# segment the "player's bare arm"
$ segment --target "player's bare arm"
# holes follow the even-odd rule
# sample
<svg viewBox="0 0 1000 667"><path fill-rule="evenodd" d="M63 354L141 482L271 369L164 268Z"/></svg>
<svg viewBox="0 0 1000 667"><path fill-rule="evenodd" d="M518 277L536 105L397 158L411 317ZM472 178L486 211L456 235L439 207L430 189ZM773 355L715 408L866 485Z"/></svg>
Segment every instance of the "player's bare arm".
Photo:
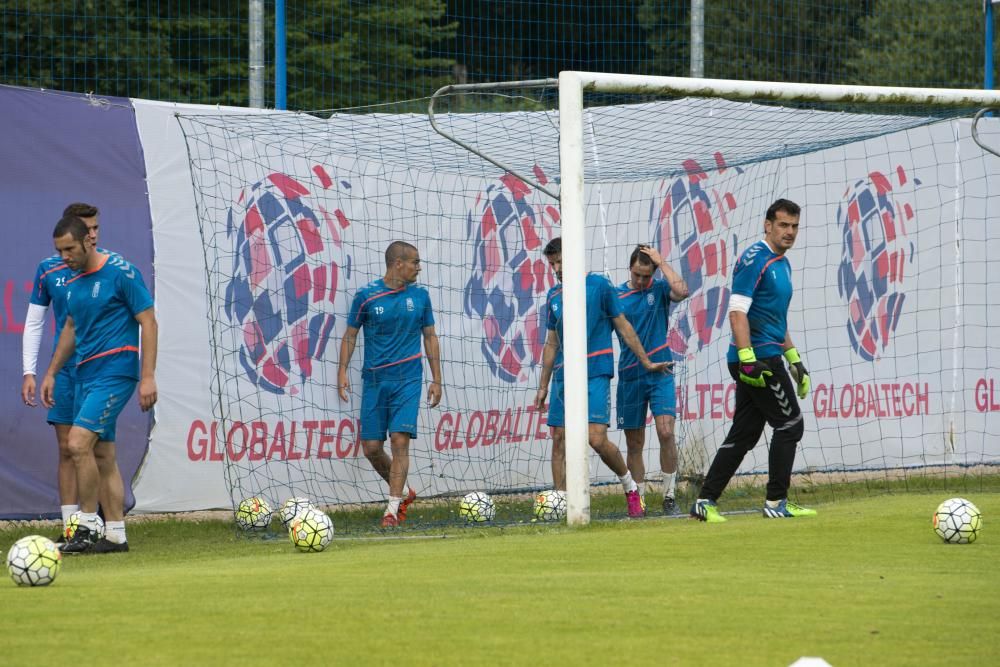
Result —
<svg viewBox="0 0 1000 667"><path fill-rule="evenodd" d="M676 303L685 299L689 296L689 288L684 278L671 267L662 256L657 249L651 246L641 245L639 251L648 256L653 263L660 269L670 288L670 299Z"/></svg>
<svg viewBox="0 0 1000 667"><path fill-rule="evenodd" d="M560 348L561 342L557 333L555 330L549 330L546 339L543 349L542 362L539 384L534 403L535 409L540 410L544 408L549 389L549 385L553 369L555 359Z"/></svg>
<svg viewBox="0 0 1000 667"><path fill-rule="evenodd" d="M348 326L345 331L341 344L339 357L338 378L338 393L342 401L347 401L350 387L349 372L348 372L350 361L353 355L357 342L358 328Z"/></svg>
<svg viewBox="0 0 1000 667"><path fill-rule="evenodd" d="M440 344L434 326L433 325L422 328L425 353L431 370L432 380L428 388L427 399L430 407L436 407L439 403L442 397L442 380L440 360Z"/></svg>
<svg viewBox="0 0 1000 667"><path fill-rule="evenodd" d="M140 326L141 357L140 378L138 389L140 407L144 411L150 410L158 399L158 392L155 378L155 374L158 346L158 326L153 307L149 308L135 315L135 319Z"/></svg>
<svg viewBox="0 0 1000 667"><path fill-rule="evenodd" d="M659 373L672 371L673 361L659 362L652 362L648 356L632 326L628 321L624 314L620 314L612 319L612 323L622 340L636 356L643 368L650 372Z"/></svg>

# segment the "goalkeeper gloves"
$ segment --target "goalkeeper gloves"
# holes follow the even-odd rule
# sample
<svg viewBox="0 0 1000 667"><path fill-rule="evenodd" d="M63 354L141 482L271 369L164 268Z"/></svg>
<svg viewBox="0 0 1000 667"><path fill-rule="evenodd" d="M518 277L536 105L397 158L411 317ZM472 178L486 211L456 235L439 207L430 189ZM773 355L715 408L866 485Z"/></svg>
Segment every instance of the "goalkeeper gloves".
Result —
<svg viewBox="0 0 1000 667"><path fill-rule="evenodd" d="M796 348L792 347L784 352L784 356L790 364L790 373L793 380L797 386L797 394L800 399L804 399L809 391L811 386L809 375L804 365Z"/></svg>
<svg viewBox="0 0 1000 667"><path fill-rule="evenodd" d="M754 352L752 348L743 348L738 350L739 364L739 379L746 384L757 387L764 387L766 383L766 377L773 375L767 365L756 359Z"/></svg>

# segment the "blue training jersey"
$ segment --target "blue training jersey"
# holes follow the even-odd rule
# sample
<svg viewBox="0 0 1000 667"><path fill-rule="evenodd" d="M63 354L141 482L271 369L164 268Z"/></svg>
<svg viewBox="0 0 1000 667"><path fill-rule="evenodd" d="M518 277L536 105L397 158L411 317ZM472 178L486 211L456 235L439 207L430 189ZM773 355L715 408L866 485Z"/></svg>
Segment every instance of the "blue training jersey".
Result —
<svg viewBox="0 0 1000 667"><path fill-rule="evenodd" d="M432 305L426 288L413 284L396 289L389 288L383 280L379 279L358 290L351 307L347 324L351 327L364 330L364 359L362 373L364 379L409 379L422 376L421 350L422 329L434 325Z"/></svg>
<svg viewBox="0 0 1000 667"><path fill-rule="evenodd" d="M667 343L669 312L671 304L669 283L663 277L652 281L650 287L641 290L630 287L627 280L616 288L618 301L622 311L634 329L650 360L655 362L672 360L672 355ZM619 334L620 349L619 364L619 374L635 376L640 372L645 372L632 350L627 347Z"/></svg>
<svg viewBox="0 0 1000 667"><path fill-rule="evenodd" d="M614 375L612 339L612 319L621 313L614 287L606 277L599 274L591 273L586 276L586 298L588 370L588 378ZM562 284L551 287L548 294L546 328L557 333L561 342L563 337ZM563 351L561 343L554 363L555 379L561 382L563 378Z"/></svg>
<svg viewBox="0 0 1000 667"><path fill-rule="evenodd" d="M67 319L68 311L66 296L68 290L67 281L76 274L65 263L57 253L44 259L38 265L29 302L32 304L47 307L51 306L55 322L55 337L53 349L58 345L58 340ZM72 371L76 363L75 353L63 367ZM98 248L98 252L117 256L117 254Z"/></svg>
<svg viewBox="0 0 1000 667"><path fill-rule="evenodd" d="M138 269L117 254L109 254L97 270L78 273L66 281L68 314L73 318L76 332L77 379L83 381L97 377L125 377L139 380L139 325L134 316L154 306L153 300Z"/></svg>
<svg viewBox="0 0 1000 667"><path fill-rule="evenodd" d="M787 314L792 295L791 268L787 258L772 251L765 241L761 240L753 244L743 252L734 270L732 293L752 298L752 303L748 313L751 343L757 358L765 358L780 355L787 331ZM736 344L732 339L727 357L729 362L739 361Z"/></svg>

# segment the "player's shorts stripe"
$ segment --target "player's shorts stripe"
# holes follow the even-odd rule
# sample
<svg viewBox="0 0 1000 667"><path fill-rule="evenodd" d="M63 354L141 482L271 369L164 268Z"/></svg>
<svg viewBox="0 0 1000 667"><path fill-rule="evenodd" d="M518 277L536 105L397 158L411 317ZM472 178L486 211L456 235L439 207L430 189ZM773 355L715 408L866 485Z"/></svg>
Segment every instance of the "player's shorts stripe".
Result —
<svg viewBox="0 0 1000 667"><path fill-rule="evenodd" d="M378 366L373 367L369 370L376 370L381 369L400 364L405 362L414 360L422 357L422 353L418 353L410 357Z"/></svg>
<svg viewBox="0 0 1000 667"><path fill-rule="evenodd" d="M123 352L139 352L139 348L136 346L125 346L116 348L96 354L78 362L77 366L80 366L90 361L106 356Z"/></svg>

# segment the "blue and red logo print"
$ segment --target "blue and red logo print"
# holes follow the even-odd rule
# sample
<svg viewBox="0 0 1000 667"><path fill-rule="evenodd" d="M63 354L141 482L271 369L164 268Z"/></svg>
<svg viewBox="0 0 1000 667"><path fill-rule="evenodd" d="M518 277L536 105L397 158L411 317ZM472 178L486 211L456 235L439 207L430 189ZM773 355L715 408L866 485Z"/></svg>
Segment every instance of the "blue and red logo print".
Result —
<svg viewBox="0 0 1000 667"><path fill-rule="evenodd" d="M232 274L225 290L225 315L230 322L239 327L239 362L247 378L261 389L274 394L298 394L298 386L313 375L316 361L322 359L334 328L337 309L343 309L341 283L350 278L352 258L346 251L341 234L351 225L339 207L329 212L320 202L341 190L349 191L351 186L345 181L335 183L321 166L313 169L313 187L283 173L272 173L243 192L228 212L227 235L233 250Z"/></svg>
<svg viewBox="0 0 1000 667"><path fill-rule="evenodd" d="M528 370L540 363L546 334L544 304L546 292L556 281L542 253L547 242L558 235L559 211L555 206L530 203L532 188L513 175L507 174L477 196L473 208L467 215L467 236L473 248L472 272L464 290L464 311L467 316L481 319L483 328L481 350L493 375L507 383L522 383L528 379ZM549 181L537 165L533 172L543 186Z"/></svg>
<svg viewBox="0 0 1000 667"><path fill-rule="evenodd" d="M842 252L838 275L838 290L848 307L847 329L853 350L863 359L871 361L887 348L901 317L906 296L903 290L906 264L913 262L914 246L908 239L907 227L912 224L914 213L908 198L900 192L909 181L903 166L897 166L894 173L889 176L875 170L846 189L837 213L837 222L842 234ZM920 179L913 179L913 186L920 186Z"/></svg>
<svg viewBox="0 0 1000 667"><path fill-rule="evenodd" d="M674 306L675 313L667 340L675 356L683 357L695 353L711 342L714 332L725 324L730 291L726 280L729 270L725 232L729 227L729 214L737 209L737 202L732 193L712 185L712 177L693 159L684 162L687 172L684 176L661 183L660 193L650 204L649 223L654 243L663 257L683 275L690 292L689 298ZM721 154L716 154L716 169L712 174L723 175L728 169ZM743 174L742 169L736 168L736 174Z"/></svg>

